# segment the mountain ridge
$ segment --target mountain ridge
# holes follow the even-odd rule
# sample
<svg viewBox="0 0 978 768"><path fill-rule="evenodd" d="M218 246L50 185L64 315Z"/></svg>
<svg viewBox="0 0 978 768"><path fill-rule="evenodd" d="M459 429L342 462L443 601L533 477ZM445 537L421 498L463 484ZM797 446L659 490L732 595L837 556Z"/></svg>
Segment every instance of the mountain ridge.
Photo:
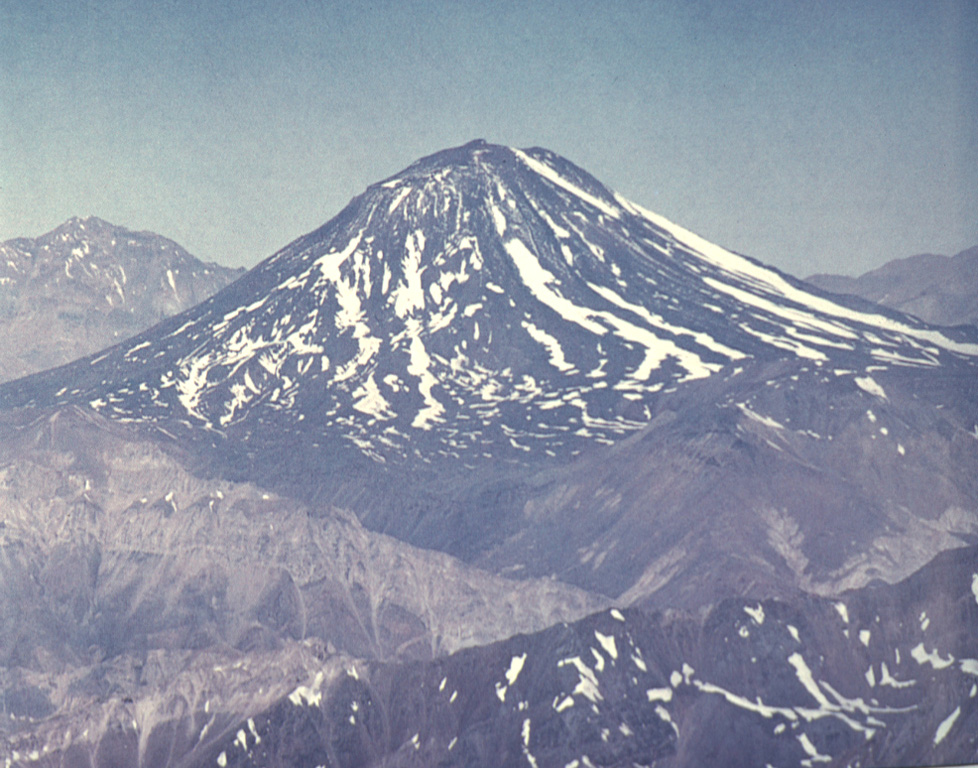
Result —
<svg viewBox="0 0 978 768"><path fill-rule="evenodd" d="M930 323L949 326L966 324L978 327L978 249L978 245L951 256L922 254L894 260L856 277L828 274L809 275L806 281L820 288L837 293L857 295L869 300L919 317Z"/></svg>
<svg viewBox="0 0 978 768"><path fill-rule="evenodd" d="M95 217L73 218L37 238L20 237L0 243L0 331L5 339L0 346L0 380L10 380L45 369L56 367L115 344L197 303L245 272L199 261L175 242L151 232L135 232ZM45 333L39 336L35 329L44 327Z"/></svg>

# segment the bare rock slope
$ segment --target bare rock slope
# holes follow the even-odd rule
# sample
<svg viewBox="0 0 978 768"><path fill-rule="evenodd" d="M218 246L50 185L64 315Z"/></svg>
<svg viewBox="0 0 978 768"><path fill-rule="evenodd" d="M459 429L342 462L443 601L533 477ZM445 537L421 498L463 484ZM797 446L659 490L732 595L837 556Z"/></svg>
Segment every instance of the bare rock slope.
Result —
<svg viewBox="0 0 978 768"><path fill-rule="evenodd" d="M173 241L149 232L134 232L93 217L83 219L73 218L42 237L13 239L0 244L0 382L60 365L111 346L199 302L242 275L244 269L231 269L197 260Z"/></svg>
<svg viewBox="0 0 978 768"><path fill-rule="evenodd" d="M952 257L926 254L895 260L855 278L839 275L819 274L808 277L808 282L822 289L838 293L855 295L918 317L930 323L952 326L962 324L978 325L978 247L972 247Z"/></svg>

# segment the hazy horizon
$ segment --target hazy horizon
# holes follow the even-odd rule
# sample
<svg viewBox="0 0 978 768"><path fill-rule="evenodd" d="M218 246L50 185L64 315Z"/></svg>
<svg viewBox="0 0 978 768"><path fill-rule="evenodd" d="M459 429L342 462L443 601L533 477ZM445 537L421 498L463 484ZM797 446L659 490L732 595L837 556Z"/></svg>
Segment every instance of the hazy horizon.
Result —
<svg viewBox="0 0 978 768"><path fill-rule="evenodd" d="M249 267L329 219L369 184L396 173L420 157L477 138L518 147L543 146L565 156L625 196L712 240L801 277L815 272L860 273L893 259L927 251L951 255L978 243L978 5L969 2L867 2L833 5L787 2L708 3L632 2L596 9L583 2L460 4L440 2L351 5L296 0L228 6L185 2L39 2L26 5L1 0L0 239L39 236L73 216L94 215L119 225L169 236L202 260Z"/></svg>

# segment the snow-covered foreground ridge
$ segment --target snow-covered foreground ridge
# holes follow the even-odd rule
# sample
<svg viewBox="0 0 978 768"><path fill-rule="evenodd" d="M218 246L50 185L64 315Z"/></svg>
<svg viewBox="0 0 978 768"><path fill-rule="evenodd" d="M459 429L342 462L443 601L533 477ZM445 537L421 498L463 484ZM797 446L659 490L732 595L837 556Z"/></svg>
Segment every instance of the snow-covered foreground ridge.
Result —
<svg viewBox="0 0 978 768"><path fill-rule="evenodd" d="M727 251L624 199L563 158L543 149L520 150L476 142L422 159L401 173L369 188L333 220L270 257L234 286L175 320L75 367L72 376L42 377L0 394L0 403L85 404L117 421L170 422L222 432L272 417L296 432L340 435L377 460L414 454L424 433L433 433L443 456L478 456L491 450L573 452L581 440L607 442L644 424L654 393L744 365L751 360L800 359L866 380L870 372L894 366L930 367L978 358L978 341L957 330L934 328L898 313L855 308L747 258Z"/></svg>

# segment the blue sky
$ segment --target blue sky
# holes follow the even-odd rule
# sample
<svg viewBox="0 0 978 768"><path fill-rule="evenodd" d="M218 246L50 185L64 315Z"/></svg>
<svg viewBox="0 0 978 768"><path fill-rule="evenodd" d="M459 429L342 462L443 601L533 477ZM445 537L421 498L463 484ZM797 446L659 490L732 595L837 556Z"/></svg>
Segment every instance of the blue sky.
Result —
<svg viewBox="0 0 978 768"><path fill-rule="evenodd" d="M421 156L477 138L517 146L544 146L566 156L626 196L715 241L801 276L821 270L857 274L891 259L921 252L953 253L978 243L978 5L968 1L777 2L367 2L154 0L0 0L0 239L39 235L74 215L95 215L131 228L152 230L173 238L201 258L247 267L332 217L353 196Z"/></svg>

